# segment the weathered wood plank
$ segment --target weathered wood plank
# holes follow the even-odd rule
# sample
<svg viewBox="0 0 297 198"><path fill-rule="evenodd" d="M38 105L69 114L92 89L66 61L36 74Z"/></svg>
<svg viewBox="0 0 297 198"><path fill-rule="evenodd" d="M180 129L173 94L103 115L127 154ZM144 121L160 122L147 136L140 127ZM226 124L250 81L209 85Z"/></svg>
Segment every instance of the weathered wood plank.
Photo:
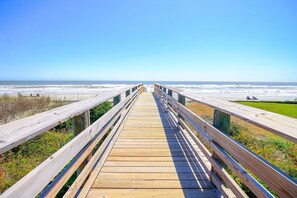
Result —
<svg viewBox="0 0 297 198"><path fill-rule="evenodd" d="M194 157L186 157L188 158L182 157L163 157L159 156L149 157L138 156L134 157L129 157L125 156L123 157L119 157L109 156L108 159L110 161L134 161L139 162L137 161L147 162L145 161L154 162L169 162L174 161L174 162L190 160L198 160Z"/></svg>
<svg viewBox="0 0 297 198"><path fill-rule="evenodd" d="M161 149L168 148L168 149L172 148L176 149L181 147L178 145L169 145L171 146L167 145L141 145L137 144L129 145L119 145L117 144L113 147L115 148L119 148L134 149L144 148L151 149Z"/></svg>
<svg viewBox="0 0 297 198"><path fill-rule="evenodd" d="M192 152L180 150L180 149L173 150L155 149L139 149L131 151L130 149L118 149L114 148L111 153L110 156L125 156L129 157L134 156L147 156L145 157L152 156L163 156L161 157L172 156L178 157L187 156L194 156L194 154Z"/></svg>
<svg viewBox="0 0 297 198"><path fill-rule="evenodd" d="M104 198L108 197L113 198L120 198L124 197L137 198L160 197L164 198L181 197L190 197L213 198L220 197L220 193L216 190L212 190L204 189L203 190L197 189L140 189L136 188L124 189L103 189L99 188L101 189L91 189L88 195L88 197Z"/></svg>
<svg viewBox="0 0 297 198"><path fill-rule="evenodd" d="M97 179L102 180L107 180L109 179L113 180L117 179L119 180L123 179L142 180L155 180L159 179L160 180L164 179L169 180L176 180L180 179L183 180L192 179L190 180L197 179L209 179L208 175L204 173L179 173L175 172L157 173L148 172L142 173L103 173L103 172L98 175Z"/></svg>
<svg viewBox="0 0 297 198"><path fill-rule="evenodd" d="M195 180L197 179L192 180L188 179L189 180L117 180L119 179L113 180L102 180L96 179L92 187L93 189L96 188L110 188L114 189L131 188L152 189L156 188L161 189L174 189L178 188L183 189L183 188L188 189L212 189L214 188L213 184L211 184L209 180L199 179L201 180Z"/></svg>
<svg viewBox="0 0 297 198"><path fill-rule="evenodd" d="M129 145L127 146L132 145L130 146L137 145L149 145L147 146L153 145L151 146L158 145L165 145L169 146L180 145L180 142L176 141L166 142L168 141L158 141L154 142L142 141L138 139L137 140L139 141L117 141L116 145Z"/></svg>
<svg viewBox="0 0 297 198"><path fill-rule="evenodd" d="M126 162L116 161L118 162L110 161L106 161L104 165L104 166L109 167L146 167L183 167L197 166L201 166L202 165L198 162L189 162L185 160L184 162L173 162L175 161L169 162L133 162Z"/></svg>
<svg viewBox="0 0 297 198"><path fill-rule="evenodd" d="M150 142L148 143L155 142L164 142L175 143L184 142L183 139L173 138L121 138L116 142Z"/></svg>
<svg viewBox="0 0 297 198"><path fill-rule="evenodd" d="M178 134L172 134L168 135L164 134L151 134L153 135L145 134L124 134L119 138L132 138L137 139L135 138L141 139L150 138L163 139L172 138L181 139L180 135Z"/></svg>

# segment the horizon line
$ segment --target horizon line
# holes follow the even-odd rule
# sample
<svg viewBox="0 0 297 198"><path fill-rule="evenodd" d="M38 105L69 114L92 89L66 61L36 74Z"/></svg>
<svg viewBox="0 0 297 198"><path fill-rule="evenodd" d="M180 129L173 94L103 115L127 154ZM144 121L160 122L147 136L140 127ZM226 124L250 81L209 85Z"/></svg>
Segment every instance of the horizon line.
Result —
<svg viewBox="0 0 297 198"><path fill-rule="evenodd" d="M297 83L297 81L233 81L219 80L221 81L207 80L201 80L203 81L196 80L198 81L192 80L48 80L44 79L22 80L4 80L0 79L0 82L15 82L19 81L30 82L38 81L51 82L59 81L57 82L90 82L94 81L99 82L118 82L116 81L123 82L232 82L253 83L293 83Z"/></svg>

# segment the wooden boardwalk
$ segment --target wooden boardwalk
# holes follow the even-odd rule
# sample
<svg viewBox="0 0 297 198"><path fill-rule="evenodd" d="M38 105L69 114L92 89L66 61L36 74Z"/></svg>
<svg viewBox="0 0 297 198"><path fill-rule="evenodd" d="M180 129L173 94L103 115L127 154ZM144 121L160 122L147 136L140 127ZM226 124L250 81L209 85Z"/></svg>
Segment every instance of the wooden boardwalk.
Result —
<svg viewBox="0 0 297 198"><path fill-rule="evenodd" d="M88 189L87 197L202 197L216 197L220 195L218 190L214 187L202 165L190 148L188 142L179 130L176 125L169 117L168 113L157 97L150 93L142 93L124 124L116 141L110 153L96 177Z"/></svg>
<svg viewBox="0 0 297 198"><path fill-rule="evenodd" d="M21 197L55 197L75 172L79 173L77 177L64 196L65 198L78 197L202 197L249 197L236 182L228 172L226 166L258 197L274 197L266 186L280 197L296 197L297 191L297 180L280 170L227 135L231 124L231 116L247 122L293 142L297 144L297 119L291 118L266 111L225 101L203 97L165 85L154 84L154 94L145 92L144 84L137 84L114 92L107 95L94 97L57 108L0 126L0 154L10 150L45 132L63 122L72 118L74 138L3 193L0 197L10 198ZM206 105L214 109L213 123L209 123L187 108L186 100ZM114 107L89 126L90 110L105 102L113 100ZM265 185L264 187L255 177L259 178Z"/></svg>

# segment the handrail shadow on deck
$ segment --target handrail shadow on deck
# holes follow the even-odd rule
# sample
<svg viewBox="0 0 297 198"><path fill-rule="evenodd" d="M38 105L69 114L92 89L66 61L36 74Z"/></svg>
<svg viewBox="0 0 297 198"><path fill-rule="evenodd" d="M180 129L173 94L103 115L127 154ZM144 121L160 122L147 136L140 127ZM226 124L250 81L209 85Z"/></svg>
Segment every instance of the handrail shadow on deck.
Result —
<svg viewBox="0 0 297 198"><path fill-rule="evenodd" d="M156 103L165 132L168 144L176 171L185 197L192 197L193 195L189 189L199 189L204 190L208 188L212 189L215 188L213 185L209 186L210 182L209 177L205 171L203 167L202 162L197 159L191 149L190 144L183 136L179 130L175 122L169 117L168 112L165 107L157 96L153 94L154 99Z"/></svg>

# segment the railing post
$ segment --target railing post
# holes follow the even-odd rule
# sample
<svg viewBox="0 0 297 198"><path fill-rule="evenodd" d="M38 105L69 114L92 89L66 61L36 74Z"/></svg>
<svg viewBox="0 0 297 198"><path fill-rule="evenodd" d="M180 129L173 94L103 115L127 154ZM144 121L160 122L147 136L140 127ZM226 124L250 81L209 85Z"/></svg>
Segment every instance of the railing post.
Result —
<svg viewBox="0 0 297 198"><path fill-rule="evenodd" d="M74 136L76 136L88 127L90 126L90 110L89 110L85 112L72 118L72 130L74 134ZM90 154L87 159L83 162L82 163L76 171L77 175L81 174L80 173L86 165L88 161L89 161L92 156L92 154Z"/></svg>
<svg viewBox="0 0 297 198"><path fill-rule="evenodd" d="M228 135L230 135L230 115L223 112L217 109L215 109L214 112L213 124L214 126L215 127L223 132Z"/></svg>
<svg viewBox="0 0 297 198"><path fill-rule="evenodd" d="M141 93L145 92L145 88L143 84L142 84L138 87L140 87L140 93Z"/></svg>
<svg viewBox="0 0 297 198"><path fill-rule="evenodd" d="M172 97L172 90L168 89L168 95Z"/></svg>
<svg viewBox="0 0 297 198"><path fill-rule="evenodd" d="M129 96L131 91L130 90L130 89L126 91L126 95L124 96L128 97Z"/></svg>
<svg viewBox="0 0 297 198"><path fill-rule="evenodd" d="M114 106L118 104L121 100L121 95L117 95L119 96L115 96L113 99L113 104Z"/></svg>
<svg viewBox="0 0 297 198"><path fill-rule="evenodd" d="M89 110L79 115L74 117L72 120L72 130L74 134L74 136L76 136L81 132L87 128L90 124L90 112Z"/></svg>
<svg viewBox="0 0 297 198"><path fill-rule="evenodd" d="M156 95L159 95L159 86L155 84L154 87L154 91Z"/></svg>
<svg viewBox="0 0 297 198"><path fill-rule="evenodd" d="M213 126L223 132L228 135L230 134L230 115L223 112L217 109L214 110ZM212 155L213 159L217 161L221 164L223 163L223 162L217 154L213 151L212 150ZM212 172L216 175L218 176L217 171L214 170L213 165L212 168ZM223 184L227 186L229 185L227 184Z"/></svg>
<svg viewBox="0 0 297 198"><path fill-rule="evenodd" d="M178 95L178 102L181 104L185 106L186 104L185 96L183 96L179 94Z"/></svg>

